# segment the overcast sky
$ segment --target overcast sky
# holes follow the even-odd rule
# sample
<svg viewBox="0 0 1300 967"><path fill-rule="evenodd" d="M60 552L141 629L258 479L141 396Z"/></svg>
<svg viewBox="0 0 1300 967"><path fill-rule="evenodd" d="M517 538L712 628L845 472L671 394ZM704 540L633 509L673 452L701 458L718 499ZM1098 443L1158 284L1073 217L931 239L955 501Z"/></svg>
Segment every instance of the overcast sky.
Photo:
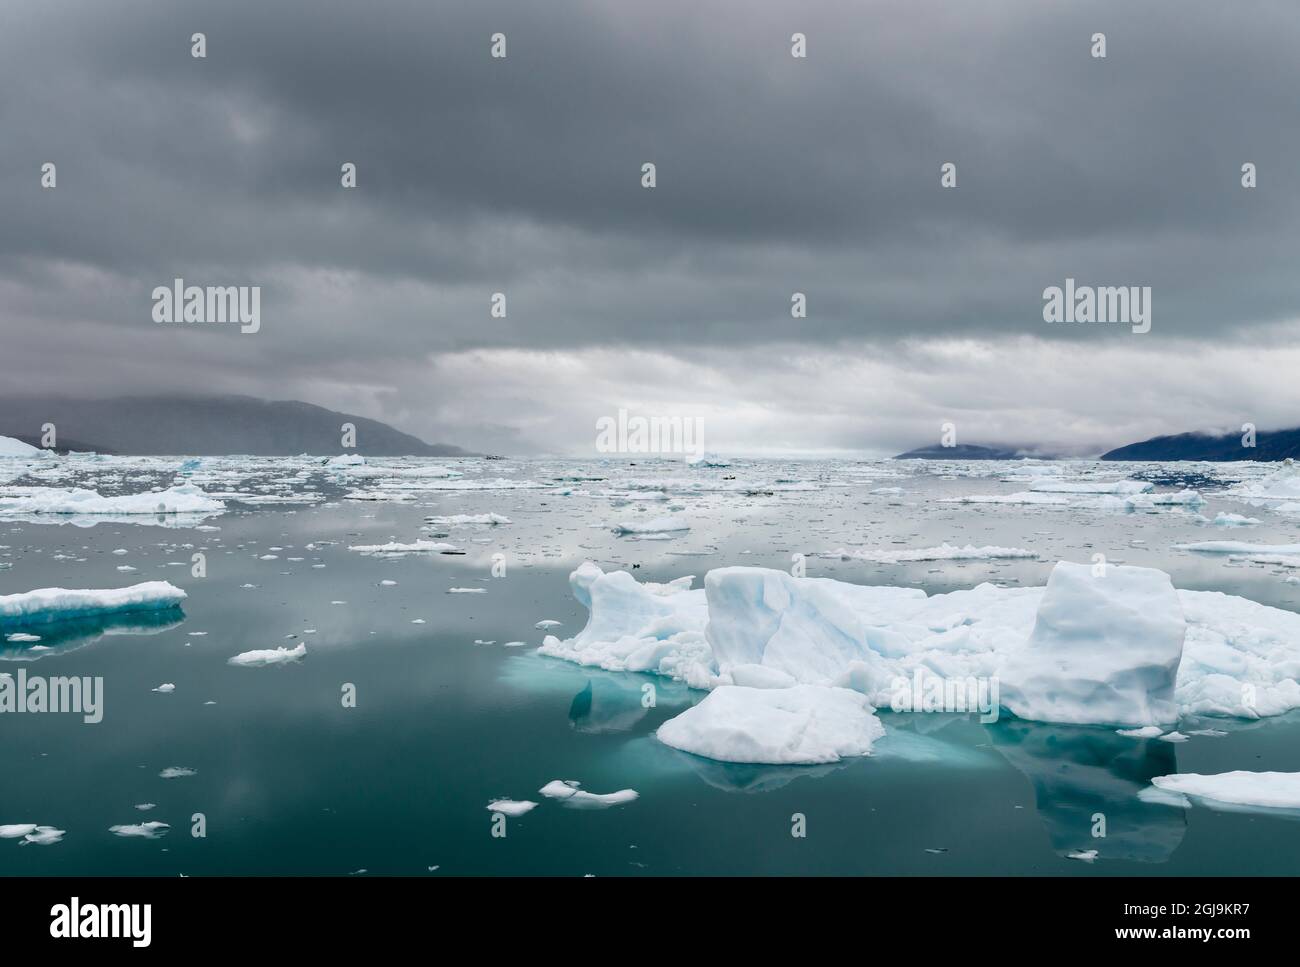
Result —
<svg viewBox="0 0 1300 967"><path fill-rule="evenodd" d="M1300 2L960 2L437 0L6 1L0 11L0 382L5 393L234 392L317 403L385 420L424 438L480 450L592 453L597 419L618 412L702 417L706 447L720 452L885 453L938 441L941 422L955 422L960 443L1023 443L1094 452L1163 432L1300 425ZM150 292L178 276L195 285L261 285L262 329L154 324ZM1043 290L1070 277L1088 285L1152 285L1152 329L1043 322ZM808 319L790 318L792 292L807 293ZM488 315L494 291L508 296L506 319ZM358 188L340 186L342 163L356 163ZM942 163L957 164L957 188L940 186ZM507 58L490 57L491 34L506 34ZM807 58L791 57L792 33L807 34ZM57 164L57 189L41 188L44 162ZM191 57L192 33L206 33L207 58ZM657 165L657 188L641 187L642 163ZM1241 187L1243 163L1257 165L1258 188ZM1106 59L1090 56L1094 32L1106 33Z"/></svg>

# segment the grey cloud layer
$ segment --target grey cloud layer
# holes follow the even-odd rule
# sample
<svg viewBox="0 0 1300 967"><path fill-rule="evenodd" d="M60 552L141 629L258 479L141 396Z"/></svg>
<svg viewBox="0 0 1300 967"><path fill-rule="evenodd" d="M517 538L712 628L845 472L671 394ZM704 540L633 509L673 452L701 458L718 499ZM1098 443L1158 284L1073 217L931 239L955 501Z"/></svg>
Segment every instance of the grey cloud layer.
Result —
<svg viewBox="0 0 1300 967"><path fill-rule="evenodd" d="M1040 292L1068 276L1098 284L1150 283L1156 294L1152 339L1251 340L1258 326L1298 316L1300 276L1294 271L1300 192L1290 170L1300 150L1300 6L1290 3L814 2L278 2L17 4L0 39L0 286L0 323L10 359L45 360L43 376L71 387L139 389L140 352L160 390L195 382L273 396L308 385L411 412L412 430L429 432L438 389L414 383L411 359L477 350L645 347L678 357L706 348L718 364L791 339L830 356L907 337L1077 339L1108 350L1128 335L1106 328L1045 326ZM177 275L198 283L262 283L265 324L257 338L150 328L149 290ZM59 189L43 192L36 175L44 160L59 164ZM360 188L346 192L337 184L342 161L358 163ZM508 292L509 319L488 319L487 295ZM789 319L791 291L808 292L810 319ZM1259 165L1260 189L1239 188L1242 162ZM941 162L958 164L958 189L939 189ZM509 58L488 58L489 35L507 33ZM641 162L658 164L659 188L639 188ZM1108 59L1088 57L1088 37L1108 33ZM4 366L5 383L27 388L34 371ZM808 60L788 56L793 31L808 34ZM207 33L208 59L189 57L192 32ZM529 405L545 407L544 374Z"/></svg>

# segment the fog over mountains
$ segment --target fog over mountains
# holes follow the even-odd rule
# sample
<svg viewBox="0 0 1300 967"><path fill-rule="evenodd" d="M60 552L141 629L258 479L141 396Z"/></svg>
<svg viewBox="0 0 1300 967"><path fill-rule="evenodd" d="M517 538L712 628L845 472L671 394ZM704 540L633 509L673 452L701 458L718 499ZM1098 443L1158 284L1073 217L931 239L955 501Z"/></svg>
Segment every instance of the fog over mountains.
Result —
<svg viewBox="0 0 1300 967"><path fill-rule="evenodd" d="M375 456L466 456L468 451L446 444L431 444L381 422L298 401L268 401L246 396L196 396L164 395L85 400L54 397L24 397L0 399L0 435L16 437L38 445L44 424L55 424L58 446L135 455L291 455L304 453L330 455L342 452L343 424L355 425L355 448L346 451Z"/></svg>

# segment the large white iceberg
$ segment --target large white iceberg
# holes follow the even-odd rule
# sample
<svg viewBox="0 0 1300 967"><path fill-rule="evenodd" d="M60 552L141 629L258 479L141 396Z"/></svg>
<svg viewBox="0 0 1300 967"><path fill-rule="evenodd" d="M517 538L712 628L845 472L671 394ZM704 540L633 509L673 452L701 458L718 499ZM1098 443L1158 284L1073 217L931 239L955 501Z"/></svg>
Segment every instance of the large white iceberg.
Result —
<svg viewBox="0 0 1300 967"><path fill-rule="evenodd" d="M1300 706L1300 615L1219 592L1175 591L1161 572L1110 566L1098 583L1114 582L1090 591L1076 565L1064 565L1050 598L1043 588L1008 588L987 584L929 597L919 589L861 586L828 579L796 578L783 571L745 566L710 570L701 589L689 589L690 578L660 585L641 584L625 571L608 573L587 562L570 575L575 597L591 612L586 627L570 639L547 635L539 653L609 670L656 673L704 690L732 684L769 688L793 684L848 687L863 694L875 708L890 707L899 682L933 675L945 680L1013 681L1009 696L1004 684L1002 704L1027 715L1053 717L1057 721L1139 725L1168 724L1179 716L1210 715L1252 718L1277 715ZM1057 695L1049 679L1058 658L1082 676ZM1157 636L1131 651L1126 643L1149 630ZM1027 648L1043 604L1042 626L1033 648ZM1134 595L1141 598L1142 615L1134 612Z"/></svg>
<svg viewBox="0 0 1300 967"><path fill-rule="evenodd" d="M48 588L8 595L0 595L0 625L15 625L68 620L97 616L164 610L176 607L187 597L186 592L165 581L143 583L124 588L100 590L71 590L59 588Z"/></svg>
<svg viewBox="0 0 1300 967"><path fill-rule="evenodd" d="M1002 704L1020 718L1056 723L1143 726L1176 722L1179 716L1174 697L1175 683L1183 652L1186 624L1180 601L1167 573L1149 568L1111 565L1099 571L1084 565L1060 561L1052 572L1037 611L1034 627L1024 648L1011 655L999 673Z"/></svg>

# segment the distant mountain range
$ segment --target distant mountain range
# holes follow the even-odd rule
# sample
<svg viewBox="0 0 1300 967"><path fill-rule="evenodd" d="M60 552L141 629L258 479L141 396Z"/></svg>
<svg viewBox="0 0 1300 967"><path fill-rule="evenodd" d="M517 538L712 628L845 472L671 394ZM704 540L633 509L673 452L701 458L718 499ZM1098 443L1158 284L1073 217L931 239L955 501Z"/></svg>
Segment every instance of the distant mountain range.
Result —
<svg viewBox="0 0 1300 967"><path fill-rule="evenodd" d="M1242 433L1218 435L1191 433L1157 437L1111 450L1101 456L1103 460L1152 461L1279 461L1289 457L1300 457L1300 427L1282 430L1257 432L1254 448L1242 446Z"/></svg>
<svg viewBox="0 0 1300 967"><path fill-rule="evenodd" d="M270 401L244 396L170 396L126 397L91 400L28 397L0 399L0 435L15 437L39 447L42 425L52 422L57 430L56 448L136 455L335 455L343 452L341 427L346 422L356 427L356 447L345 452L376 456L474 456L456 446L428 443L381 422L297 401Z"/></svg>
<svg viewBox="0 0 1300 967"><path fill-rule="evenodd" d="M1033 451L1029 448L1005 448L966 444L950 446L934 445L914 449L898 455L893 459L918 459L941 460L945 459L966 460L1016 460L1029 458L1046 459L1053 459L1054 456Z"/></svg>

